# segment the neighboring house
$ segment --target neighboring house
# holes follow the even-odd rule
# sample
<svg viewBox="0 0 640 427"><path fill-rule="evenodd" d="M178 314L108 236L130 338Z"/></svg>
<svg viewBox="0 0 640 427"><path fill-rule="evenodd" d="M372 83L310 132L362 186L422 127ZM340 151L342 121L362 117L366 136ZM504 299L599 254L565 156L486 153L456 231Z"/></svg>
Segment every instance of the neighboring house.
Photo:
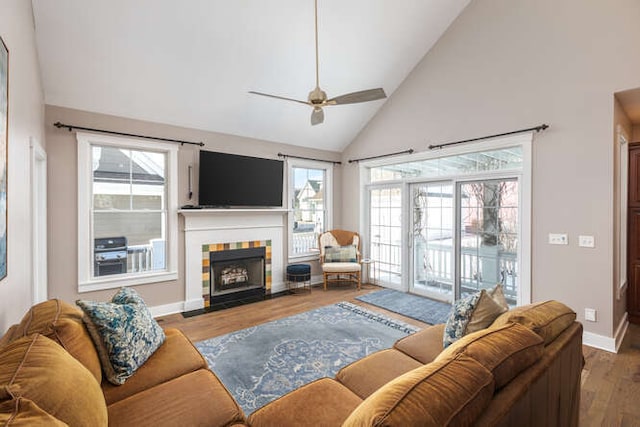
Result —
<svg viewBox="0 0 640 427"><path fill-rule="evenodd" d="M304 186L295 194L298 212L296 220L300 223L311 223L316 224L320 221L322 221L322 216L316 213L323 211L323 190L321 181L315 180L307 180Z"/></svg>

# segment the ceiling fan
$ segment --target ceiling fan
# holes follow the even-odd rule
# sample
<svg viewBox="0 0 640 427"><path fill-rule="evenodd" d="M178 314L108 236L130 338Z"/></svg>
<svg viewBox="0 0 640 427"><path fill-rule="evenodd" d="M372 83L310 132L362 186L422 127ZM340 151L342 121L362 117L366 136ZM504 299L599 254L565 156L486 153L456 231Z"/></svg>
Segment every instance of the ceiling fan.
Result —
<svg viewBox="0 0 640 427"><path fill-rule="evenodd" d="M367 102L386 98L386 94L382 88L369 89L350 93L338 96L328 99L326 93L319 87L319 70L318 47L318 23L317 0L314 0L315 20L315 54L316 76L316 87L310 92L306 101L275 95L253 91L249 91L249 93L278 99L295 102L311 106L313 108L311 116L311 125L317 125L323 123L324 119L324 114L323 107L333 105L341 105Z"/></svg>

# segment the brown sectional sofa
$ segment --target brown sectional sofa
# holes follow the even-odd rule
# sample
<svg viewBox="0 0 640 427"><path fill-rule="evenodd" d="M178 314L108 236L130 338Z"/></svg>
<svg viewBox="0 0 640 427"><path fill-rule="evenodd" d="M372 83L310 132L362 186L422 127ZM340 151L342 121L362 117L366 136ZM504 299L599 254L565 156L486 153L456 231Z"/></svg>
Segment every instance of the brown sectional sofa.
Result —
<svg viewBox="0 0 640 427"><path fill-rule="evenodd" d="M554 300L513 309L499 316L489 328L468 335L443 350L443 325L431 326L396 342L393 349L383 350L361 359L339 371L335 379L324 378L300 388L264 406L249 416L248 423L255 427L320 425L327 426L442 426L446 425L485 426L551 426L566 427L578 425L581 370L584 363L582 353L582 325L576 321L575 312Z"/></svg>
<svg viewBox="0 0 640 427"><path fill-rule="evenodd" d="M165 329L166 341L140 369L121 386L114 386L103 379L97 354L77 309L59 300L52 300L35 306L0 339L0 424L13 426L32 425L190 426L195 425L220 426L246 425L257 426L433 426L456 425L499 426L577 426L582 365L582 325L575 321L575 313L561 303L550 301L514 309L500 316L489 328L466 336L443 351L442 344L444 324L428 327L395 343L394 348L379 351L344 368L333 379L323 378L301 387L257 410L248 419L187 338L176 329Z"/></svg>
<svg viewBox="0 0 640 427"><path fill-rule="evenodd" d="M216 376L208 369L206 361L187 338L177 329L165 328L166 342L122 385L113 385L103 378L98 355L88 332L83 323L81 310L59 300L51 300L32 307L19 324L12 326L0 340L0 414L0 425L47 425L94 426L106 425L113 426L221 426L244 425L245 418L243 412Z"/></svg>

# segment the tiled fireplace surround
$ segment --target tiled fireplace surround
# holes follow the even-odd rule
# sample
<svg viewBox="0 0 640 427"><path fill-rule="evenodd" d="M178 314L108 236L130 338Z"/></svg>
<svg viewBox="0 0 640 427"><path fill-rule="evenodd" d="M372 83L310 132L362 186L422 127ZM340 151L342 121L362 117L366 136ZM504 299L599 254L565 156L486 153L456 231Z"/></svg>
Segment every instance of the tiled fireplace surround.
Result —
<svg viewBox="0 0 640 427"><path fill-rule="evenodd" d="M199 209L179 211L184 218L185 246L185 311L198 310L209 306L209 253L218 250L264 246L266 250L266 294L284 291L283 273L284 269L284 229L286 209Z"/></svg>

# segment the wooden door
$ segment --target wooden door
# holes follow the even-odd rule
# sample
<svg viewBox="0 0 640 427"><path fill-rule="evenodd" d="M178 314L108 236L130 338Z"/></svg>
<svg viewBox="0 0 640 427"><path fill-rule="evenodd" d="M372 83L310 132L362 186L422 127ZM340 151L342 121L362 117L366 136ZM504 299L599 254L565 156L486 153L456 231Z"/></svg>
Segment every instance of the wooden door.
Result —
<svg viewBox="0 0 640 427"><path fill-rule="evenodd" d="M627 243L628 252L627 273L628 286L627 291L627 310L630 323L640 324L640 146L636 145L631 145L629 151L629 172L628 195L628 220Z"/></svg>

